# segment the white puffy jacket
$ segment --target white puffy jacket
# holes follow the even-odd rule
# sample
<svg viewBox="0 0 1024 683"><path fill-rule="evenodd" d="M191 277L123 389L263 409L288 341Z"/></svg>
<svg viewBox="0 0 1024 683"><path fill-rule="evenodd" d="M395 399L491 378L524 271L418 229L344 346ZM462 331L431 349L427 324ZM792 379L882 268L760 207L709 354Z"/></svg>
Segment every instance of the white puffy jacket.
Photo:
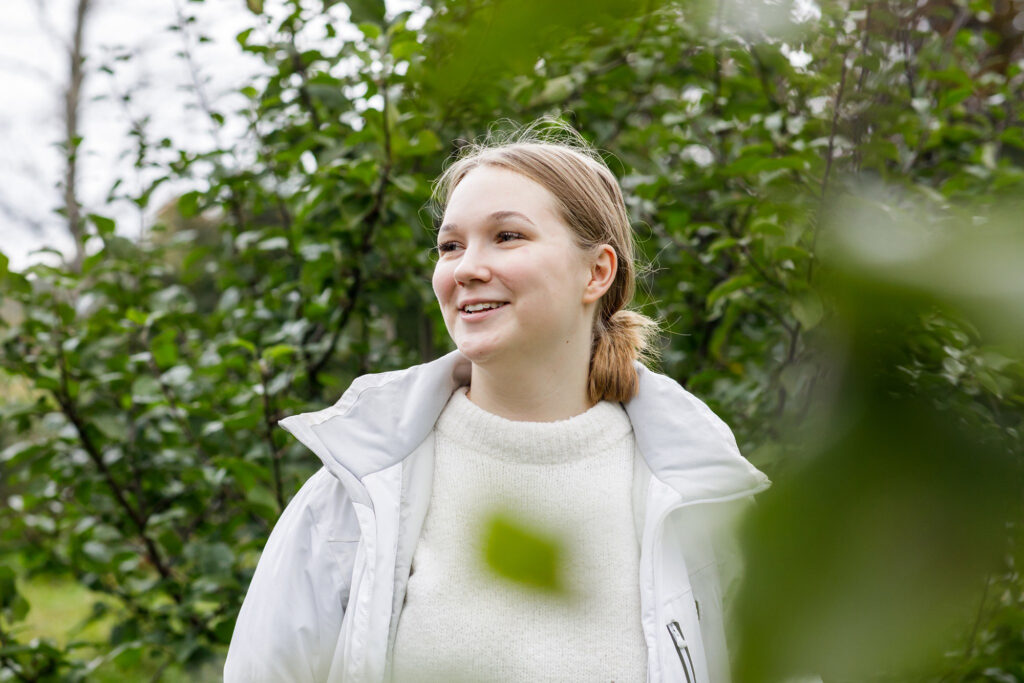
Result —
<svg viewBox="0 0 1024 683"><path fill-rule="evenodd" d="M230 644L224 674L227 683L288 682L375 682L389 679L389 663L411 562L431 496L434 424L455 388L469 382L470 362L457 351L432 362L402 370L359 377L333 407L287 417L279 423L321 458L325 467L310 478L286 508L270 536L243 603ZM737 509L752 495L768 487L770 481L740 455L730 430L708 407L669 378L638 365L639 392L625 407L642 457L636 461L633 500L641 549L639 578L642 623L648 651L649 682L718 683L730 680L723 624L722 597L737 577L736 555L730 532Z"/></svg>

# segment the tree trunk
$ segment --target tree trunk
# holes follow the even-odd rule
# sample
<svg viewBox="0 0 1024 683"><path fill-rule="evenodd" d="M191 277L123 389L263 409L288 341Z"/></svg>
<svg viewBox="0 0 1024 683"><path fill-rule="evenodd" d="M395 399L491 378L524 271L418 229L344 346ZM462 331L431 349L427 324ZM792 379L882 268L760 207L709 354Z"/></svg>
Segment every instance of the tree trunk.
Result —
<svg viewBox="0 0 1024 683"><path fill-rule="evenodd" d="M85 60L84 47L84 29L90 6L90 0L77 0L76 12L72 38L68 46L69 66L69 77L64 95L65 148L64 189L63 205L69 230L74 241L75 253L71 266L76 271L81 269L84 256L84 229L81 213L81 209L77 196L77 150L81 140L79 132L79 109L85 72L82 66Z"/></svg>

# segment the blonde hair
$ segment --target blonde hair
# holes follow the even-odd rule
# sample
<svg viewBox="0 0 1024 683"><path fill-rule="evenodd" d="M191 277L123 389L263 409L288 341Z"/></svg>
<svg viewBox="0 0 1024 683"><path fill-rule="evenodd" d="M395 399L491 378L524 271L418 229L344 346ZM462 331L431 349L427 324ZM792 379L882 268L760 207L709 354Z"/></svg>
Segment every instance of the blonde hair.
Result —
<svg viewBox="0 0 1024 683"><path fill-rule="evenodd" d="M635 290L636 270L634 237L619 184L603 160L577 131L558 119L544 118L500 136L492 131L483 141L465 145L435 183L432 195L438 216L442 215L454 189L472 170L480 166L492 166L514 171L538 183L553 195L562 220L571 230L579 247L586 251L607 243L615 250L618 264L613 282L600 301L594 323L587 398L593 403L602 400L618 402L631 400L638 391L638 378L634 361L647 360L654 355L650 344L657 332L657 324L646 316L626 308L631 303Z"/></svg>

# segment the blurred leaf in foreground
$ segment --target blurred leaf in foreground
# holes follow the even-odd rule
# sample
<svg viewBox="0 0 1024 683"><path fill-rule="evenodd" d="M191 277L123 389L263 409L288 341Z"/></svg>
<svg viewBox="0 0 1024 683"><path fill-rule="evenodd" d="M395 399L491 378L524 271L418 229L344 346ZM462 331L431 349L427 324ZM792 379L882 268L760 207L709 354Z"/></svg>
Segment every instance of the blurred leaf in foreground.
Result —
<svg viewBox="0 0 1024 683"><path fill-rule="evenodd" d="M834 309L828 341L821 344L824 365L815 409L797 426L804 442L790 448L807 452L805 463L764 495L744 530L750 569L737 603L739 649L737 681L771 681L798 674L817 673L827 680L869 680L882 674L916 680L949 669L946 653L958 634L969 632L985 599L985 584L1006 559L1014 519L1019 521L1024 484L1019 431L1021 412L1020 383L1008 385L1007 401L971 394L949 363L932 371L913 342L929 316L947 316L996 349L1019 370L1024 326L1024 234L1017 224L993 216L984 220L918 222L914 206L902 212L862 199L837 206L826 242L823 296ZM929 373L945 373L943 381L928 381Z"/></svg>
<svg viewBox="0 0 1024 683"><path fill-rule="evenodd" d="M545 47L588 35L592 31L633 19L643 12L651 12L662 0L655 0L646 4L613 0L597 0L587 3L551 3L534 0L517 0L513 2L503 1L473 5L450 5L445 11L464 15L460 30L446 41L439 59L430 61L431 68L422 77L445 96L466 95L472 97L474 89L486 86L499 78L508 76L509 72L530 72Z"/></svg>
<svg viewBox="0 0 1024 683"><path fill-rule="evenodd" d="M487 567L500 576L532 587L559 593L562 589L559 571L561 548L557 540L530 528L508 515L499 513L492 516L486 524L484 538L484 556Z"/></svg>

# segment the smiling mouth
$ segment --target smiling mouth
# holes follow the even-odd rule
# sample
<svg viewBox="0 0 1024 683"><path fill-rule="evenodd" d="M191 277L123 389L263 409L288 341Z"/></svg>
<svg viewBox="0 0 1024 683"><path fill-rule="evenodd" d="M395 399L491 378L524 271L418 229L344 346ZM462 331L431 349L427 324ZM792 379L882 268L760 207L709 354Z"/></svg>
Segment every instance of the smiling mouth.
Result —
<svg viewBox="0 0 1024 683"><path fill-rule="evenodd" d="M461 313L470 314L493 310L500 308L508 304L505 302L487 302L489 303L472 304L458 309Z"/></svg>

